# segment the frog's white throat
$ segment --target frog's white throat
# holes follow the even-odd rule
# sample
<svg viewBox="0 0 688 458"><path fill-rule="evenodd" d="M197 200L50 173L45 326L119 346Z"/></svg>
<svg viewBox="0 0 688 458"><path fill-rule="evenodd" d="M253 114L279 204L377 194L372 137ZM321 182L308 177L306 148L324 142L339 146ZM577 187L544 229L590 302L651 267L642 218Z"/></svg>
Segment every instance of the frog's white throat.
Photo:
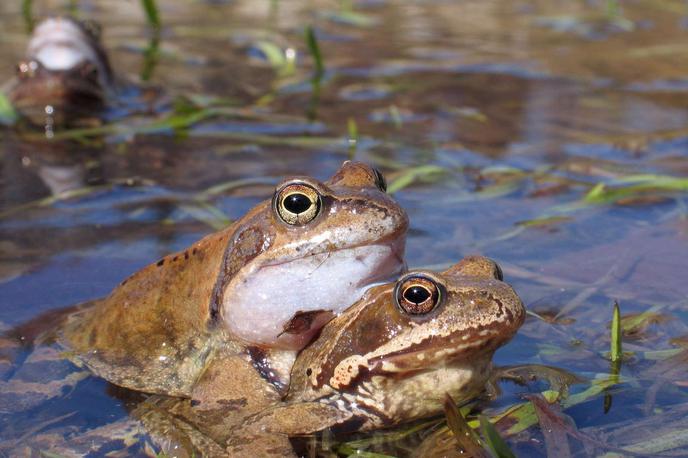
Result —
<svg viewBox="0 0 688 458"><path fill-rule="evenodd" d="M68 71L85 62L93 64L98 70L98 75L101 85L105 86L107 77L106 63L102 62L92 38L73 20L69 18L56 17L47 19L40 23L36 28L29 43L27 53L29 57L39 62L47 69L53 71Z"/></svg>
<svg viewBox="0 0 688 458"><path fill-rule="evenodd" d="M284 336L284 328L298 312L331 311L333 315L337 315L361 298L368 288L381 282L396 278L405 268L403 257L404 244L402 240L390 243L353 247L305 257L277 265L261 266L250 269L244 269L230 283L224 291L223 302L223 315L225 323L234 335L247 342L296 350L307 344L310 339L300 335ZM314 335L319 330L311 328L307 332ZM317 323L320 327L326 323Z"/></svg>

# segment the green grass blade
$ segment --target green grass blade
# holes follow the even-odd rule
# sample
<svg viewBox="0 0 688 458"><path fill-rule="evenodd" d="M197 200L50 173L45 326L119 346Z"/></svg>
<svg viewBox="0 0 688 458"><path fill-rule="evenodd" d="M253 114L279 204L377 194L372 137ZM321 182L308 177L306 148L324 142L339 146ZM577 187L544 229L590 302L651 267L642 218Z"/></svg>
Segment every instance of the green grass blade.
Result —
<svg viewBox="0 0 688 458"><path fill-rule="evenodd" d="M606 185L602 183L598 183L585 194L583 201L586 204L607 204L614 203L622 199L636 197L642 195L664 193L684 192L688 191L688 178L670 176L654 175L632 175L619 180L615 183L611 185Z"/></svg>
<svg viewBox="0 0 688 458"><path fill-rule="evenodd" d="M146 15L147 21L150 26L156 29L159 29L161 24L157 6L155 0L141 0L144 11Z"/></svg>
<svg viewBox="0 0 688 458"><path fill-rule="evenodd" d="M32 12L32 0L23 0L21 10L26 29L30 34L33 30L34 26L34 20Z"/></svg>
<svg viewBox="0 0 688 458"><path fill-rule="evenodd" d="M287 61L284 51L277 45L275 43L263 40L255 43L255 47L259 49L264 55L270 65L275 69L279 70L286 65Z"/></svg>
<svg viewBox="0 0 688 458"><path fill-rule="evenodd" d="M395 178L389 185L387 191L390 195L410 185L417 180L423 178L427 178L435 175L435 176L446 173L446 170L436 165L426 165L422 166L414 167L408 169Z"/></svg>
<svg viewBox="0 0 688 458"><path fill-rule="evenodd" d="M8 98L0 91L0 124L6 125L10 125L15 123L18 117L16 112L10 102Z"/></svg>
<svg viewBox="0 0 688 458"><path fill-rule="evenodd" d="M314 74L316 78L320 78L324 74L325 68L322 56L313 28L310 25L306 27L306 43L310 53L313 59L315 67Z"/></svg>
<svg viewBox="0 0 688 458"><path fill-rule="evenodd" d="M143 55L144 57L140 77L142 81L148 81L151 79L154 70L158 63L160 51L159 44L160 41L159 36L158 29L155 29L155 33L151 37L147 46L144 51Z"/></svg>
<svg viewBox="0 0 688 458"><path fill-rule="evenodd" d="M480 416L480 426L481 432L485 440L486 444L493 454L498 458L515 458L515 456L506 443L501 437L487 417L483 416Z"/></svg>
<svg viewBox="0 0 688 458"><path fill-rule="evenodd" d="M611 337L610 358L612 362L616 362L620 360L622 356L621 329L620 309L618 302L614 302L613 313L611 325Z"/></svg>

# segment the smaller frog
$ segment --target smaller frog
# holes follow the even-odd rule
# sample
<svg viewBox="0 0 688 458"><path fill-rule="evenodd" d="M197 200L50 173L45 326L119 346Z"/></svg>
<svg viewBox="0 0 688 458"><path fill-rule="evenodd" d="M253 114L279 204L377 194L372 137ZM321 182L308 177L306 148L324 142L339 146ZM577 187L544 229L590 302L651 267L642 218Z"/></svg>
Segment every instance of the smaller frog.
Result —
<svg viewBox="0 0 688 458"><path fill-rule="evenodd" d="M318 339L301 352L293 367L290 388L284 404L268 409L252 417L232 433L227 443L229 456L278 456L294 454L286 438L291 435L311 434L329 427L341 431L366 431L395 425L439 413L447 393L458 401L468 399L480 393L491 374L493 352L512 338L525 319L525 308L512 288L504 282L500 268L490 259L471 255L444 272L415 271L402 276L397 282L373 288L346 312L326 325Z"/></svg>
<svg viewBox="0 0 688 458"><path fill-rule="evenodd" d="M470 256L443 272L415 271L407 273L395 282L373 287L357 302L323 328L320 336L299 354L292 368L288 394L280 401L227 427L218 427L217 411L209 419L197 414L190 423L210 435L215 443L226 444L227 456L288 456L294 454L287 437L309 434L331 427L338 431L368 431L396 425L442 412L445 395L450 394L457 402L469 399L482 392L492 373L492 355L513 337L525 319L525 308L512 288L504 282L501 270L495 262L480 256ZM185 415L181 408L170 417L178 420Z"/></svg>
<svg viewBox="0 0 688 458"><path fill-rule="evenodd" d="M8 84L9 99L17 111L33 125L48 126L78 123L97 114L104 106L109 93L113 87L113 75L108 58L101 44L99 27L91 22L81 22L69 17L56 17L46 19L37 25L32 34L26 52L26 58L17 65L17 74L15 79Z"/></svg>

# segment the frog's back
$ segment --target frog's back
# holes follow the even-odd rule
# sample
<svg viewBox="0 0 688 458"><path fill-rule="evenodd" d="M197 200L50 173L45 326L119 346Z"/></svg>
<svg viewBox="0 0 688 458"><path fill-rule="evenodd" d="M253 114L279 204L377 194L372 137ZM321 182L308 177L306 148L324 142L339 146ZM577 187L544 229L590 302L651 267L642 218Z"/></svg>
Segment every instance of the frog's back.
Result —
<svg viewBox="0 0 688 458"><path fill-rule="evenodd" d="M210 309L214 289L227 244L233 232L229 228L201 240L186 250L166 257L146 267L125 280L109 296L74 314L67 321L58 340L72 352L72 356L87 366L98 375L112 382L132 389L176 395L186 395L201 369L211 347L212 319Z"/></svg>

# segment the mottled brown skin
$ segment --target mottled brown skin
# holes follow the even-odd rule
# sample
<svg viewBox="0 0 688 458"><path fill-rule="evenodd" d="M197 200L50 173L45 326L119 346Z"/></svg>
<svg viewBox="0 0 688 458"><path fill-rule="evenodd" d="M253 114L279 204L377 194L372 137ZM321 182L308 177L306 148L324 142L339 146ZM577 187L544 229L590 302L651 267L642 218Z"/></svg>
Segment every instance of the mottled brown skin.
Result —
<svg viewBox="0 0 688 458"><path fill-rule="evenodd" d="M234 399L234 380L239 372L246 370L261 376L254 368L255 362L248 350L252 345L232 336L223 324L222 307L223 295L232 290L226 286L252 261L270 262L273 257L302 256L310 251L319 252L330 248L309 244L309 240L317 234L350 221L353 210L365 221L366 210L383 208L397 218L399 235L403 238L407 225L406 216L396 203L381 190L379 180L374 170L362 163L346 162L329 181L317 184L332 205L338 204L336 213L324 213L313 221L313 225L295 228L278 222L269 201L261 203L227 229L208 236L185 250L168 256L129 277L105 299L71 317L61 331L59 342L71 352L72 358L107 380L118 385L137 390L176 396L193 397L195 390L200 398L210 401L223 398L222 390L229 392L227 399ZM281 380L288 379L289 363L281 364L281 359L293 360L294 352L287 351L275 358L272 383L279 388ZM225 376L207 379L217 371ZM378 234L371 234L371 244Z"/></svg>
<svg viewBox="0 0 688 458"><path fill-rule="evenodd" d="M442 300L429 312L410 316L395 301L395 283L374 287L360 300L323 328L321 335L295 358L292 351L254 349L239 354L229 346L216 350L224 354L207 367L196 384L191 400L155 395L134 409L131 415L142 423L167 453L184 456L294 456L288 436L310 434L328 428L350 431L372 430L439 413L447 392L458 402L479 394L491 374L491 358L496 349L510 340L524 320L525 311L519 298L511 288L500 280L501 274L496 264L483 257L471 256L440 274L423 272L424 276L439 284ZM292 382L286 393L283 385L271 384L257 368L262 365L282 375L284 383ZM124 430L132 428L130 419L121 423ZM408 276L404 275L397 283L402 284ZM142 434L140 425L135 434Z"/></svg>
<svg viewBox="0 0 688 458"><path fill-rule="evenodd" d="M293 367L289 392L284 403L269 408L249 418L229 435L227 454L231 456L281 456L293 454L286 437L296 435L309 434L331 427L341 430L362 431L395 425L441 412L443 400L448 392L458 402L481 393L490 375L492 355L496 349L510 340L524 321L525 310L518 296L501 278L498 266L486 258L474 256L466 258L441 274L423 273L441 285L444 298L436 308L425 315L410 317L394 301L394 283L375 287L348 310L325 326L319 338L300 354Z"/></svg>

